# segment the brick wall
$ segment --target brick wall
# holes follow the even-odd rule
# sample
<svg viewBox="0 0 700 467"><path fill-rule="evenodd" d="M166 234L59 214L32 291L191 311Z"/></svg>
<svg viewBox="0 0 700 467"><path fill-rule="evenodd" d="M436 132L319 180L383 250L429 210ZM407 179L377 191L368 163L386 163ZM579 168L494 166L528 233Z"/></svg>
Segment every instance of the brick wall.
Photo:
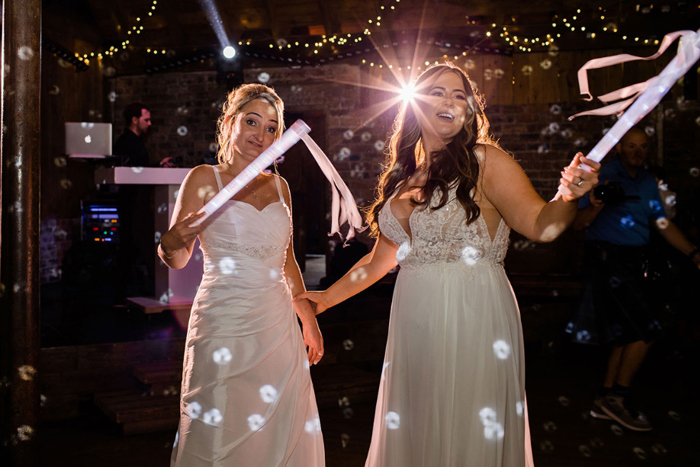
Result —
<svg viewBox="0 0 700 467"><path fill-rule="evenodd" d="M79 231L80 219L58 219L54 217L42 219L40 233L40 272L42 284L60 282L62 275L62 264L65 253L70 247L74 239L78 239L80 235Z"/></svg>

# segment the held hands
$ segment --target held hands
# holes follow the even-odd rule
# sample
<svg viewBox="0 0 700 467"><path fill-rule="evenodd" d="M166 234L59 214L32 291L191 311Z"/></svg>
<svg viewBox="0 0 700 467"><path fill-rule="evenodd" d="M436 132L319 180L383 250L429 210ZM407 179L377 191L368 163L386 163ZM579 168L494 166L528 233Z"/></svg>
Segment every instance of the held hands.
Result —
<svg viewBox="0 0 700 467"><path fill-rule="evenodd" d="M167 233L162 236L161 241L161 247L164 253L172 255L177 251L188 246L192 243L203 228L202 224L195 227L189 227L193 222L201 218L206 213L190 213L181 221L173 225Z"/></svg>
<svg viewBox="0 0 700 467"><path fill-rule="evenodd" d="M559 192L563 199L568 202L574 201L582 196L598 184L598 172L600 168L600 164L594 161L588 159L579 152L568 166L561 172L562 178L560 179ZM584 169L584 165L588 170Z"/></svg>
<svg viewBox="0 0 700 467"><path fill-rule="evenodd" d="M298 302L305 299L310 301L316 315L320 314L332 306L329 301L327 296L327 292L323 291L324 292L305 292L298 295L294 297L294 302Z"/></svg>

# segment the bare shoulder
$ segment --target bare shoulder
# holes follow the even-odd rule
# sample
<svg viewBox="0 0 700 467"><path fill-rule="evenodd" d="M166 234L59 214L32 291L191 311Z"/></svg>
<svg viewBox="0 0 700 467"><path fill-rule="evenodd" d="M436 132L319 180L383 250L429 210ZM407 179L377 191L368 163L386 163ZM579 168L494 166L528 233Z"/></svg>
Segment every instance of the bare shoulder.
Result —
<svg viewBox="0 0 700 467"><path fill-rule="evenodd" d="M507 165L518 165L512 156L499 147L489 144L478 144L475 148L475 153L482 167L492 166L491 168Z"/></svg>
<svg viewBox="0 0 700 467"><path fill-rule="evenodd" d="M269 174L270 179L275 180L280 182L282 188L282 192L286 202L289 204L291 201L291 193L288 182L281 176L277 174Z"/></svg>
<svg viewBox="0 0 700 467"><path fill-rule="evenodd" d="M218 170L213 166L205 164L194 167L189 172L185 179L185 183L200 186L204 184L210 184L213 179L214 181L214 170Z"/></svg>

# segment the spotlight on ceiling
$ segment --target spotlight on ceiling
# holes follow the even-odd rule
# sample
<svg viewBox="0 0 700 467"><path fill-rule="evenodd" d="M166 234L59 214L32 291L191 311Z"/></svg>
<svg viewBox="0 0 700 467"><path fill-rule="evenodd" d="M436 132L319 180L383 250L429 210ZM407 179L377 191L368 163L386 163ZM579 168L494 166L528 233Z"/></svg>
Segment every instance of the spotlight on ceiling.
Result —
<svg viewBox="0 0 700 467"><path fill-rule="evenodd" d="M228 46L224 47L222 52L224 57L227 59L231 59L235 57L236 53L236 49L232 46Z"/></svg>

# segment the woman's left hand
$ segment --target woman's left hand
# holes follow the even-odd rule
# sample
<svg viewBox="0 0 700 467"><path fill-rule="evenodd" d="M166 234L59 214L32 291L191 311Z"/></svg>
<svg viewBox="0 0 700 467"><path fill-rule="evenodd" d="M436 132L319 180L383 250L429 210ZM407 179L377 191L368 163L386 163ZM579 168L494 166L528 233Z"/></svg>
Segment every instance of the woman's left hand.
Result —
<svg viewBox="0 0 700 467"><path fill-rule="evenodd" d="M598 184L598 174L601 164L586 158L583 154L578 152L568 167L565 167L560 180L559 192L564 200L568 202L573 201L583 196ZM587 166L591 170L586 170L581 166Z"/></svg>
<svg viewBox="0 0 700 467"><path fill-rule="evenodd" d="M304 342L307 348L309 362L313 365L317 364L321 359L324 353L324 345L323 338L317 323L316 318L305 322L302 322Z"/></svg>

